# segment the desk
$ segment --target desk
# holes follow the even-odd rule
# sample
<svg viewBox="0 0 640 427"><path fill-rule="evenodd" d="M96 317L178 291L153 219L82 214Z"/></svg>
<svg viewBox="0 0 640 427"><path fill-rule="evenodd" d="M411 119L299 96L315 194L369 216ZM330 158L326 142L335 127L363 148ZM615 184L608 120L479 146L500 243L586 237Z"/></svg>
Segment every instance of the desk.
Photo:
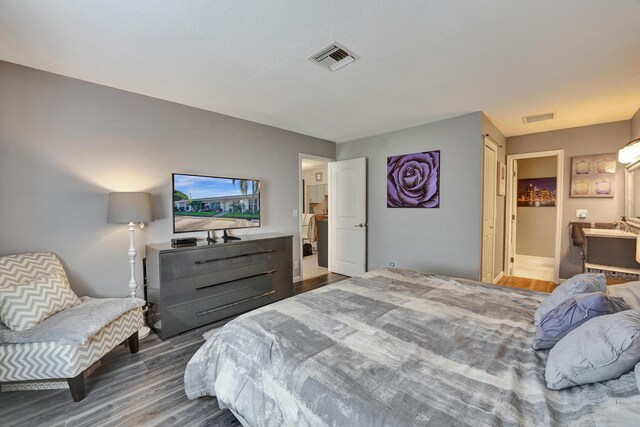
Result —
<svg viewBox="0 0 640 427"><path fill-rule="evenodd" d="M627 280L640 280L640 264L636 260L636 246L637 234L621 230L599 229L584 228L585 239L584 246L584 261L583 270L587 272L601 272L612 278Z"/></svg>

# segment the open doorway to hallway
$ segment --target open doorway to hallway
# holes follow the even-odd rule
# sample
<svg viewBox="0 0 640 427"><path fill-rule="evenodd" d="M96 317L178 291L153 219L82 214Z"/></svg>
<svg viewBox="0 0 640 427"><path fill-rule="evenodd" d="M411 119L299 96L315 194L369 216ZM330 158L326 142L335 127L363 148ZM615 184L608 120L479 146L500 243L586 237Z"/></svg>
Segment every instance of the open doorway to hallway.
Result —
<svg viewBox="0 0 640 427"><path fill-rule="evenodd" d="M328 263L329 258L328 229L329 201L328 164L332 159L309 155L301 154L300 159L300 246L302 250L301 256L300 275L301 280L308 280L329 274Z"/></svg>
<svg viewBox="0 0 640 427"><path fill-rule="evenodd" d="M508 179L507 186L507 215L505 258L506 276L558 283L559 279L562 210L563 198L563 150L511 155L507 156Z"/></svg>

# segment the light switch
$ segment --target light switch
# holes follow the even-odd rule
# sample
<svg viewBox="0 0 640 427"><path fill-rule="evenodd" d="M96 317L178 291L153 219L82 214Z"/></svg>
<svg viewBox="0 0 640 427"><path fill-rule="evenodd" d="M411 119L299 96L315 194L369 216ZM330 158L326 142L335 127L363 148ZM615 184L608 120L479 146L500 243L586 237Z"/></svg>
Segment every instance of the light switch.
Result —
<svg viewBox="0 0 640 427"><path fill-rule="evenodd" d="M298 209L293 209L293 217L296 218L298 217Z"/></svg>
<svg viewBox="0 0 640 427"><path fill-rule="evenodd" d="M587 217L587 210L585 209L577 209L576 212L576 217L582 219L588 218Z"/></svg>

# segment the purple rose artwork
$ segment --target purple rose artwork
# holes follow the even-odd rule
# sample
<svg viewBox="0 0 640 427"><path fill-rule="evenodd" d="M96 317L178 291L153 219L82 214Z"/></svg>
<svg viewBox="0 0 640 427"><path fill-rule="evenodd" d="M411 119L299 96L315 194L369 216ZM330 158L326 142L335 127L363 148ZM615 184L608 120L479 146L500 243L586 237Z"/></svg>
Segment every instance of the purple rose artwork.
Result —
<svg viewBox="0 0 640 427"><path fill-rule="evenodd" d="M439 202L440 150L387 157L387 207L394 208L439 208Z"/></svg>

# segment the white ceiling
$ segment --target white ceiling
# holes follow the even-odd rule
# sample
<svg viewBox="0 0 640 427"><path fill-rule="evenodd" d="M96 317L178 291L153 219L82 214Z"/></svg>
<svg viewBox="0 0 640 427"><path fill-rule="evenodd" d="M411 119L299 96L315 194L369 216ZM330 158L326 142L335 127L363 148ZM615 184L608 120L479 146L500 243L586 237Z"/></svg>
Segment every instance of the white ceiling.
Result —
<svg viewBox="0 0 640 427"><path fill-rule="evenodd" d="M506 136L627 119L640 107L640 0L537 0L533 1L485 0L410 1L406 0L317 0L119 1L53 0L30 1L0 0L0 59L104 85L205 109L339 142L352 140L482 109ZM363 58L332 74L306 58L335 40ZM524 126L522 116L556 111L558 119Z"/></svg>

